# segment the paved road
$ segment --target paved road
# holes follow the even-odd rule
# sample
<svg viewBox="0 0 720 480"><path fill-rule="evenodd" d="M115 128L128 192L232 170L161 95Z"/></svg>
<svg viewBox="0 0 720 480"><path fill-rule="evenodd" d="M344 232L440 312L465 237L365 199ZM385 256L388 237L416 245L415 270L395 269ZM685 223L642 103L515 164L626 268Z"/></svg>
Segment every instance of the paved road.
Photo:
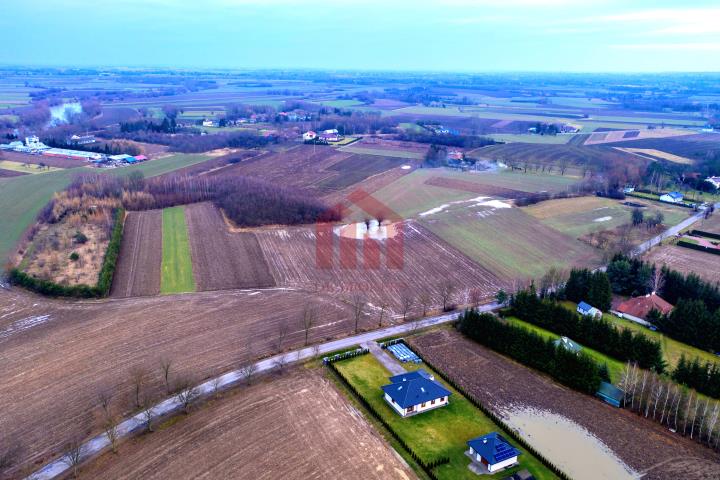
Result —
<svg viewBox="0 0 720 480"><path fill-rule="evenodd" d="M631 256L639 256L654 246L657 245L667 238L674 236L703 218L706 213L701 211L688 218L676 225L666 230L659 235L641 244L631 252ZM715 204L716 209L720 208L720 202Z"/></svg>
<svg viewBox="0 0 720 480"><path fill-rule="evenodd" d="M407 372L397 359L390 355L387 350L383 350L376 341L372 341L362 344L362 346L366 347L373 356L393 375L400 375Z"/></svg>
<svg viewBox="0 0 720 480"><path fill-rule="evenodd" d="M259 361L254 364L256 374L270 371L278 367L279 363L289 364L308 360L318 355L346 349L383 338L402 335L406 333L452 321L458 316L458 311L389 327L340 339L278 355ZM223 375L207 381L197 386L197 392L201 397L212 394L216 391L241 385L245 378L241 370L234 370ZM28 480L50 480L65 474L71 467L63 457L44 466L28 477ZM121 441L143 430L145 423L145 418L142 412L121 422L118 426L118 439ZM97 456L109 448L110 444L105 434L101 434L86 441L83 446L82 454L84 461ZM182 410L182 403L178 396L173 396L154 406L151 411L153 420ZM500 307L496 302L478 307L479 311L486 312L498 309Z"/></svg>

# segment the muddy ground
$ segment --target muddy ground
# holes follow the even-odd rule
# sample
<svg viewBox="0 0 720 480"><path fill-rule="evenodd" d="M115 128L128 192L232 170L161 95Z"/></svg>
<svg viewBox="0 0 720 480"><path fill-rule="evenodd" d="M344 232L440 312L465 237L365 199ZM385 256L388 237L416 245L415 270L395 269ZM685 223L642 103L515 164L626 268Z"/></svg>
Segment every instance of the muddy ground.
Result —
<svg viewBox="0 0 720 480"><path fill-rule="evenodd" d="M303 480L312 478L402 480L417 477L391 448L318 370L310 371L301 367L281 376L272 375L258 384L232 392L227 397L202 406L190 415L171 425L122 445L118 455L107 454L82 469L80 478L127 479L173 479L222 478Z"/></svg>
<svg viewBox="0 0 720 480"><path fill-rule="evenodd" d="M420 335L411 339L411 344L426 358L484 404L499 414L511 405L521 405L541 410L547 410L563 416L584 427L606 445L624 462L648 480L705 479L720 479L720 456L691 440L670 432L656 423L644 419L629 411L615 408L591 397L558 385L550 379L488 349L451 330L443 330Z"/></svg>

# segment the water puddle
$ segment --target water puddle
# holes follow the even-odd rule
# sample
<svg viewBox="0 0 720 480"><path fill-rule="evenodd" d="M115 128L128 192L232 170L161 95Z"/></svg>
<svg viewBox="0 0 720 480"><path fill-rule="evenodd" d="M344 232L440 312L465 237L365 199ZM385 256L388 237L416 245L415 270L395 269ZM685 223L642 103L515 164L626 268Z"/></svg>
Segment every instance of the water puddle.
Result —
<svg viewBox="0 0 720 480"><path fill-rule="evenodd" d="M564 416L545 410L524 407L513 407L504 411L503 416L509 425L553 463L554 463L572 478L580 478L588 480L633 480L641 477L630 468L606 445L585 428Z"/></svg>

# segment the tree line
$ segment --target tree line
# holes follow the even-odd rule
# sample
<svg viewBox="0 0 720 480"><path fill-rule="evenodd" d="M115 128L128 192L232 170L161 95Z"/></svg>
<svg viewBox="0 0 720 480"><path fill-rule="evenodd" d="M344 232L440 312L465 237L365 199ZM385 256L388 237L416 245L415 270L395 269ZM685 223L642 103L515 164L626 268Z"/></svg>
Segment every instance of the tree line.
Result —
<svg viewBox="0 0 720 480"><path fill-rule="evenodd" d="M652 340L640 333L634 333L627 329L619 329L605 319L582 316L551 299L540 299L533 285L528 289L519 291L512 296L510 302L510 313L523 320L560 335L568 337L588 347L620 360L637 362L641 367L663 373L665 367L660 343Z"/></svg>
<svg viewBox="0 0 720 480"><path fill-rule="evenodd" d="M421 143L439 145L469 149L495 144L496 142L490 138L465 135L437 134L425 131L421 132L404 131L395 136L397 140Z"/></svg>
<svg viewBox="0 0 720 480"><path fill-rule="evenodd" d="M492 314L478 312L474 308L466 311L458 318L458 329L471 339L500 353L508 356L532 368L545 372L560 382L574 389L593 395L598 389L602 380L599 367L595 361L582 352L578 354L568 351L564 347L555 345L551 339L546 339L537 334L521 327L505 323Z"/></svg>
<svg viewBox="0 0 720 480"><path fill-rule="evenodd" d="M577 303L583 301L603 311L607 311L611 308L612 298L612 288L608 277L605 273L600 271L592 272L588 269L572 269L565 286L564 293L566 298Z"/></svg>

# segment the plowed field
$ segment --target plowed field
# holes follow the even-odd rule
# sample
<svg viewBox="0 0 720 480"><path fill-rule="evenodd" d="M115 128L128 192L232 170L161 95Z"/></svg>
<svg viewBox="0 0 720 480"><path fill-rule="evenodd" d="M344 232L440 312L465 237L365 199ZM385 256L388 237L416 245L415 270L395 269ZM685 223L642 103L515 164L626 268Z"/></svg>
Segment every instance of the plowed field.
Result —
<svg viewBox="0 0 720 480"><path fill-rule="evenodd" d="M113 282L111 293L112 297L129 297L147 295L157 295L160 291L160 278L162 254L162 209L138 212L128 212L125 224L119 259Z"/></svg>

